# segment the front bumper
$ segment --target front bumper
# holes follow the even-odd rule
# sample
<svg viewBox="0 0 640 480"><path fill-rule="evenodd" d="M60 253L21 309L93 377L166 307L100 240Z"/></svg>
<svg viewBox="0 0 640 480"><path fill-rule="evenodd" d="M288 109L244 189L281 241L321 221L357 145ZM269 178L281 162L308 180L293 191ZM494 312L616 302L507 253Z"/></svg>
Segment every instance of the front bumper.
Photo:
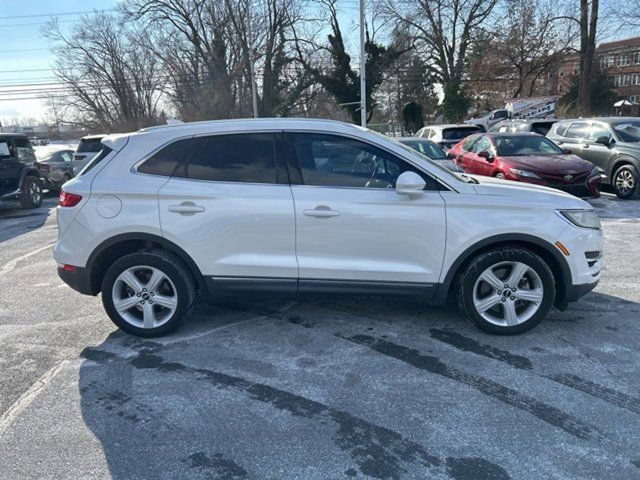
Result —
<svg viewBox="0 0 640 480"><path fill-rule="evenodd" d="M598 285L598 280L594 281L596 282L586 284L572 285L567 285L565 292L565 302L567 303L576 301L594 289Z"/></svg>
<svg viewBox="0 0 640 480"><path fill-rule="evenodd" d="M78 292L87 295L96 295L96 293L92 291L90 273L88 269L76 266L74 271L68 271L58 266L58 275L65 283Z"/></svg>

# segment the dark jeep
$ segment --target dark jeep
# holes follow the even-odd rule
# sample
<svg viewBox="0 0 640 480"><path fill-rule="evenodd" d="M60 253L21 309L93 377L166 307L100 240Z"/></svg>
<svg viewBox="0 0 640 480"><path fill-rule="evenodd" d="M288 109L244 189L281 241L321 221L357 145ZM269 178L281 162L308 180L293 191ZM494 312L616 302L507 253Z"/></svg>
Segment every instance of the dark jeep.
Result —
<svg viewBox="0 0 640 480"><path fill-rule="evenodd" d="M42 184L39 171L35 165L36 157L28 137L22 134L0 133L0 202L8 200L18 200L23 208L38 208L42 202Z"/></svg>

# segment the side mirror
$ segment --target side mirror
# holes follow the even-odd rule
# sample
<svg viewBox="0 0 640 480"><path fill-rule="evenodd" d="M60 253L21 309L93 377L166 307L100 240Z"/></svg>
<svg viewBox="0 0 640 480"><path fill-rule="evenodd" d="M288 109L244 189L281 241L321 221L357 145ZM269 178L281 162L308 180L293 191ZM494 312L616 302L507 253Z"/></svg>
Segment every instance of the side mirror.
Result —
<svg viewBox="0 0 640 480"><path fill-rule="evenodd" d="M490 163L493 162L494 158L493 154L490 152L485 150L478 153L478 157L479 156L485 159Z"/></svg>
<svg viewBox="0 0 640 480"><path fill-rule="evenodd" d="M446 154L447 158L451 159L452 160L456 160L454 159L458 156L456 154L450 151L449 150Z"/></svg>
<svg viewBox="0 0 640 480"><path fill-rule="evenodd" d="M411 196L421 195L426 184L425 180L415 172L407 171L398 176L396 183L396 192L399 194L405 194Z"/></svg>
<svg viewBox="0 0 640 480"><path fill-rule="evenodd" d="M573 153L571 149L567 148L566 148L561 149L565 152L564 153L568 154L572 154Z"/></svg>
<svg viewBox="0 0 640 480"><path fill-rule="evenodd" d="M608 136L600 136L602 137L598 137L595 142L598 144L605 145L603 146L609 147L611 143Z"/></svg>

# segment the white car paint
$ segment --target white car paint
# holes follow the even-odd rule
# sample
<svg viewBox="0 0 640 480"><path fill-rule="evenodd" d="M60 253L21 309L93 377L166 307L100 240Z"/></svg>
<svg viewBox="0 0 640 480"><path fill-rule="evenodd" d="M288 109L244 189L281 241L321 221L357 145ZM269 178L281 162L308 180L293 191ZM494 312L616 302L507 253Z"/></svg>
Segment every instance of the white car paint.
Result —
<svg viewBox="0 0 640 480"><path fill-rule="evenodd" d="M602 251L602 231L575 226L557 213L558 209L593 209L586 202L562 192L534 185L477 177L478 184L470 183L427 160L410 149L367 129L334 121L299 119L259 119L189 123L145 129L134 133L108 137L102 141L114 150L95 167L65 184L65 191L83 196L82 201L75 207L58 207L59 238L53 250L57 263L84 267L97 246L118 234L140 232L164 237L182 248L206 276L224 276L403 282L437 284L443 282L458 258L472 245L500 234L520 234L532 236L550 245L560 240L570 251L567 260L574 285L598 281L602 260L590 268L584 260L584 251ZM274 131L298 131L334 134L367 142L385 150L413 165L447 187L448 191L425 191L409 196L390 189L343 188L202 181L137 173L136 166L164 146L177 139L200 135ZM106 195L115 195L122 201L119 213L110 217L98 213L99 200ZM184 215L179 206L204 207L192 215ZM338 212L319 216L313 213L319 210Z"/></svg>

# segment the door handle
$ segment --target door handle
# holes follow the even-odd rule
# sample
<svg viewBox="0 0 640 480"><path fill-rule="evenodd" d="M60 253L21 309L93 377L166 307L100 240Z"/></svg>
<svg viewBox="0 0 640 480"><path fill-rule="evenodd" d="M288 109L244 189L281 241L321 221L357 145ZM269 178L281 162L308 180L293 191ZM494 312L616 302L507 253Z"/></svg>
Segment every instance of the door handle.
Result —
<svg viewBox="0 0 640 480"><path fill-rule="evenodd" d="M320 205L313 209L307 209L303 211L304 215L309 216L320 218L325 218L338 216L340 215L339 211L333 210L329 207L324 205Z"/></svg>
<svg viewBox="0 0 640 480"><path fill-rule="evenodd" d="M167 209L171 212L187 215L203 212L205 208L196 204L192 202L187 202L185 201L178 205L170 205Z"/></svg>

